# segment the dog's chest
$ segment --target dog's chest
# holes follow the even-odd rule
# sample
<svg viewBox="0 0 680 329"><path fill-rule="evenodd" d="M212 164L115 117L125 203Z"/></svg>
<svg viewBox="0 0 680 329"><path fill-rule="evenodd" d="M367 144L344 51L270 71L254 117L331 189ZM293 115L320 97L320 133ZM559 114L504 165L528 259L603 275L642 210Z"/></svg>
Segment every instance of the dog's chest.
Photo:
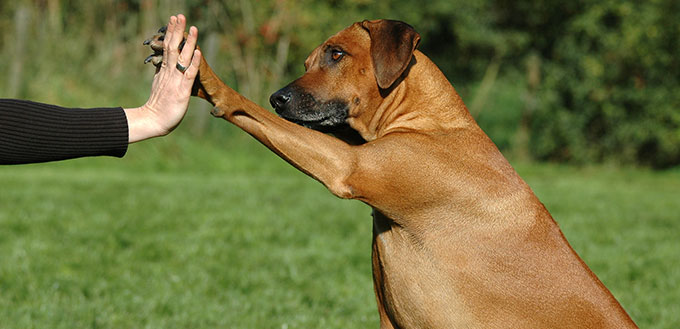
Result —
<svg viewBox="0 0 680 329"><path fill-rule="evenodd" d="M465 310L454 288L454 283L446 271L438 267L432 252L418 242L417 238L383 214L374 209L373 270L376 292L386 311L397 322L400 328L450 328L470 324L469 314Z"/></svg>

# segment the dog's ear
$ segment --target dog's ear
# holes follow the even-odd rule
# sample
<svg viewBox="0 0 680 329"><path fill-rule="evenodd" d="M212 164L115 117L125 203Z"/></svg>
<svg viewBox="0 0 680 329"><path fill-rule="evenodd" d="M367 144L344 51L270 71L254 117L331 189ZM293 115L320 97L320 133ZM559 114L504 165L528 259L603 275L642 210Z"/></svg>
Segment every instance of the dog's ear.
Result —
<svg viewBox="0 0 680 329"><path fill-rule="evenodd" d="M371 41L370 48L376 79L380 88L385 89L389 88L401 75L408 66L411 60L414 51L420 40L420 35L409 25L401 21L387 20L376 20L372 21L362 21L361 26L368 31Z"/></svg>

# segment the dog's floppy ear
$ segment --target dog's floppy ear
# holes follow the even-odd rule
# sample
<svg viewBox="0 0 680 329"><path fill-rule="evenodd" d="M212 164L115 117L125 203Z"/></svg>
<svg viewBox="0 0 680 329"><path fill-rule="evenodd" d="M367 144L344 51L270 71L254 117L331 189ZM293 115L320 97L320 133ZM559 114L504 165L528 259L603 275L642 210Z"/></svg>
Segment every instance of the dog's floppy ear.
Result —
<svg viewBox="0 0 680 329"><path fill-rule="evenodd" d="M371 41L370 48L376 79L380 88L387 89L395 82L408 66L411 60L413 52L417 46L420 40L420 35L409 25L401 21L389 20L376 20L372 21L362 21L361 26L368 31Z"/></svg>

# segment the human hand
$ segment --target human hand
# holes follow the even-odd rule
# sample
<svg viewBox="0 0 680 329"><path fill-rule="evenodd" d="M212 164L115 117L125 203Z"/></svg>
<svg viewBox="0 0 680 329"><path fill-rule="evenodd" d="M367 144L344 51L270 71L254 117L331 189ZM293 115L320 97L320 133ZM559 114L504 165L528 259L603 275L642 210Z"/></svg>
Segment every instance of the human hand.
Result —
<svg viewBox="0 0 680 329"><path fill-rule="evenodd" d="M186 19L182 14L170 17L163 43L163 55L162 63L156 71L152 85L150 97L142 107L136 108L124 109L127 117L129 130L129 143L132 143L154 137L167 135L180 123L187 110L193 84L198 72L201 56L200 50L195 49L198 33L197 27L191 26L185 44L181 52L178 48L185 36ZM180 71L178 64L187 68L184 72Z"/></svg>

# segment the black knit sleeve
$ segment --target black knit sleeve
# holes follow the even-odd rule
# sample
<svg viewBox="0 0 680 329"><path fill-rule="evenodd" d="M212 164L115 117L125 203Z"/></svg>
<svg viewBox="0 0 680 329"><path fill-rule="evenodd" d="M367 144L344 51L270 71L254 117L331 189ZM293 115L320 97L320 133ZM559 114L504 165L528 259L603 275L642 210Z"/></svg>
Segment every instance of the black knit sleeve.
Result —
<svg viewBox="0 0 680 329"><path fill-rule="evenodd" d="M126 116L122 108L94 108L90 109L68 108L22 100L6 99L0 99L0 164L17 164L43 162L90 156L108 156L123 157L127 150L128 140L128 128Z"/></svg>

